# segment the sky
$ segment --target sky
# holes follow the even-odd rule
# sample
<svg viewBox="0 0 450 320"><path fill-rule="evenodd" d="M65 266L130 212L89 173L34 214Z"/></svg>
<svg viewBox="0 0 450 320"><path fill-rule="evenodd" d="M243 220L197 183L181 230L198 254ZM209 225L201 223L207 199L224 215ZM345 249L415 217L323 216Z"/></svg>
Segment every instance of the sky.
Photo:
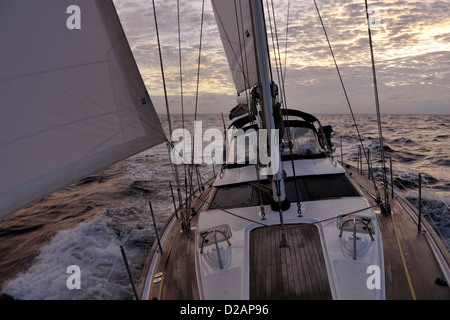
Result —
<svg viewBox="0 0 450 320"><path fill-rule="evenodd" d="M450 114L450 18L450 0L397 0L369 1L378 14L374 16L376 27L372 31L372 36L381 113L408 114ZM281 47L282 62L286 64L286 107L317 114L324 113L350 113L313 0L275 0L274 4L279 42ZM376 113L371 60L364 0L316 0L330 40L354 113ZM181 38L178 37L177 10L177 0L155 0L170 109L171 113L182 113L179 56L179 40L181 44L183 93L183 110L186 114L194 112L200 32L202 0L179 0ZM118 13L144 81L158 113L166 113L152 2L151 0L114 0ZM199 90L198 113L214 114L228 111L236 105L236 93L218 31L210 0L205 0L205 6Z"/></svg>

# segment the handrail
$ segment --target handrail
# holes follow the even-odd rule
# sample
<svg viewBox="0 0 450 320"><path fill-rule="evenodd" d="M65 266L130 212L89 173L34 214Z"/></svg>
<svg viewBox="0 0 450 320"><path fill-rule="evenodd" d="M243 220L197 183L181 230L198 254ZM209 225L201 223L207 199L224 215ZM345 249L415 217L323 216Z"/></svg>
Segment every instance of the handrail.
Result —
<svg viewBox="0 0 450 320"><path fill-rule="evenodd" d="M447 282L450 282L450 267L440 248L433 237L429 232L422 233L425 237L441 269ZM417 214L413 210L402 197L397 198L403 207L409 214L413 220L417 223Z"/></svg>
<svg viewBox="0 0 450 320"><path fill-rule="evenodd" d="M230 247L231 245L231 244L229 240L227 235L223 231L215 229L210 231L209 231L203 234L202 236L202 240L200 253L203 254L203 249L205 240L207 235L211 234L212 233L218 232L224 235L224 238L227 242ZM215 243L217 243L217 240L215 236Z"/></svg>
<svg viewBox="0 0 450 320"><path fill-rule="evenodd" d="M215 244L218 257L219 265L220 269L224 269L223 264L221 258L220 251L218 245L218 243L216 233L218 232L222 234L230 247L231 245L231 244L226 233L220 230L214 229L203 234L202 236L202 240L200 254L203 254L203 249L206 237L210 234L213 233L214 235L214 244Z"/></svg>
<svg viewBox="0 0 450 320"><path fill-rule="evenodd" d="M418 230L418 234L422 233L421 226L421 222L422 208L425 209L429 219L434 226L437 233L439 233L439 236L447 249L449 249L449 246L446 240L433 220L426 209L426 207L422 207L422 180L424 181L433 192L434 194L442 203L444 205L450 210L450 206L440 197L421 173L419 173L419 193L418 191L419 196L418 211L419 215Z"/></svg>
<svg viewBox="0 0 450 320"><path fill-rule="evenodd" d="M341 226L341 230L339 236L340 237L342 237L342 233L345 225L349 222L353 222L353 260L356 260L356 228L357 222L359 222L363 223L366 227L368 231L372 241L374 241L374 237L373 236L370 228L368 224L369 223L367 223L361 219L359 219L353 218L353 219L345 221Z"/></svg>
<svg viewBox="0 0 450 320"><path fill-rule="evenodd" d="M220 269L224 269L223 264L221 259L220 250L218 246L217 238L216 233L217 235L217 230L214 230L214 240L215 244L218 257L219 267Z"/></svg>
<svg viewBox="0 0 450 320"><path fill-rule="evenodd" d="M422 180L426 183L433 192L446 207L450 210L450 206L438 195L434 189L425 178L422 174L421 176Z"/></svg>
<svg viewBox="0 0 450 320"><path fill-rule="evenodd" d="M417 210L425 209L425 213L426 213L428 217L427 221L435 227L433 228L443 243L447 250L450 249L450 245L449 245L436 224L433 220L428 211L426 207L422 205L421 193L423 192L419 191L419 196ZM442 203L445 206L450 210L450 206L440 197L429 183L422 174L419 173L419 181L423 180L428 186L434 194ZM399 184L405 191L409 188L400 182L402 181L396 180L396 184ZM418 213L416 213L415 216L415 222L419 224L417 217ZM417 230L421 231L421 227ZM423 225L422 221L420 225ZM421 233L423 232L418 232Z"/></svg>

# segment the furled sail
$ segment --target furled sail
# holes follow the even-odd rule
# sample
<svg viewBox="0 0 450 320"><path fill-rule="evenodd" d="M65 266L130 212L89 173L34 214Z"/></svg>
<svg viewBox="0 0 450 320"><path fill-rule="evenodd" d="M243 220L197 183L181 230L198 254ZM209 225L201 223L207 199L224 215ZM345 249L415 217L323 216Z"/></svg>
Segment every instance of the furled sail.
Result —
<svg viewBox="0 0 450 320"><path fill-rule="evenodd" d="M258 82L257 65L255 55L253 30L252 29L251 9L249 0L238 0L234 1L224 0L212 0L212 4L214 11L216 21L232 75L238 94L248 89L252 88Z"/></svg>
<svg viewBox="0 0 450 320"><path fill-rule="evenodd" d="M112 1L108 0L2 0L0 6L0 219L56 190L123 159L161 143L166 140L165 135L139 72Z"/></svg>

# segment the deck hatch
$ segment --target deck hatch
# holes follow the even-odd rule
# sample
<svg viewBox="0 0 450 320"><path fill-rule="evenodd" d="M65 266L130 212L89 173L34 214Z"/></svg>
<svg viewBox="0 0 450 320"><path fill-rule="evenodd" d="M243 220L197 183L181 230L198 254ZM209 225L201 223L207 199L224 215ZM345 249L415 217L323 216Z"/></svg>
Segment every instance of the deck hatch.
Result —
<svg viewBox="0 0 450 320"><path fill-rule="evenodd" d="M254 228L250 233L250 299L260 300L291 299L328 299L332 298L319 232L315 225L289 224L286 228L286 236L289 243L289 248L281 248L279 242L281 234L279 228L269 227Z"/></svg>
<svg viewBox="0 0 450 320"><path fill-rule="evenodd" d="M291 176L285 179L286 189L286 195L290 202L295 203L297 199L295 181L297 181L298 190L299 190L300 201L311 201L340 198L345 197L356 197L360 196L345 174L329 174L325 175L298 176L296 180ZM264 205L269 205L272 198L272 194L271 185L268 180L261 180L260 182L252 181L215 187L217 188L211 202L210 209L227 208L237 208L255 206L260 206L260 193L262 196L262 201Z"/></svg>

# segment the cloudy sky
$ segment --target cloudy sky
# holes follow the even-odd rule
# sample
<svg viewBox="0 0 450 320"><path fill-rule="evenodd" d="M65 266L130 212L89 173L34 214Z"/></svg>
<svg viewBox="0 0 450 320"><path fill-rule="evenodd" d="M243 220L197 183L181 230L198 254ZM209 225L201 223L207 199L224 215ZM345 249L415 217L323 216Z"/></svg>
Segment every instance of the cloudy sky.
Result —
<svg viewBox="0 0 450 320"><path fill-rule="evenodd" d="M450 113L450 18L450 1L428 0L395 0L369 1L369 5L377 6L379 14L378 28L372 32L379 88L381 113ZM276 0L274 5L280 44L284 60L284 48L287 41L286 80L287 107L315 113L348 113L349 111L319 19L312 0ZM375 113L370 54L364 0L317 0L353 109L355 113ZM114 0L126 33L151 97L158 112L165 113L165 108L152 4L152 0ZM210 0L205 0L205 10L199 96L199 113L225 113L236 104L235 91L215 21ZM184 113L194 112L194 97L197 81L197 66L202 0L180 0L181 24L181 38L184 100ZM155 0L171 113L181 113L177 21L177 0ZM286 39L288 9L289 7L288 34Z"/></svg>

